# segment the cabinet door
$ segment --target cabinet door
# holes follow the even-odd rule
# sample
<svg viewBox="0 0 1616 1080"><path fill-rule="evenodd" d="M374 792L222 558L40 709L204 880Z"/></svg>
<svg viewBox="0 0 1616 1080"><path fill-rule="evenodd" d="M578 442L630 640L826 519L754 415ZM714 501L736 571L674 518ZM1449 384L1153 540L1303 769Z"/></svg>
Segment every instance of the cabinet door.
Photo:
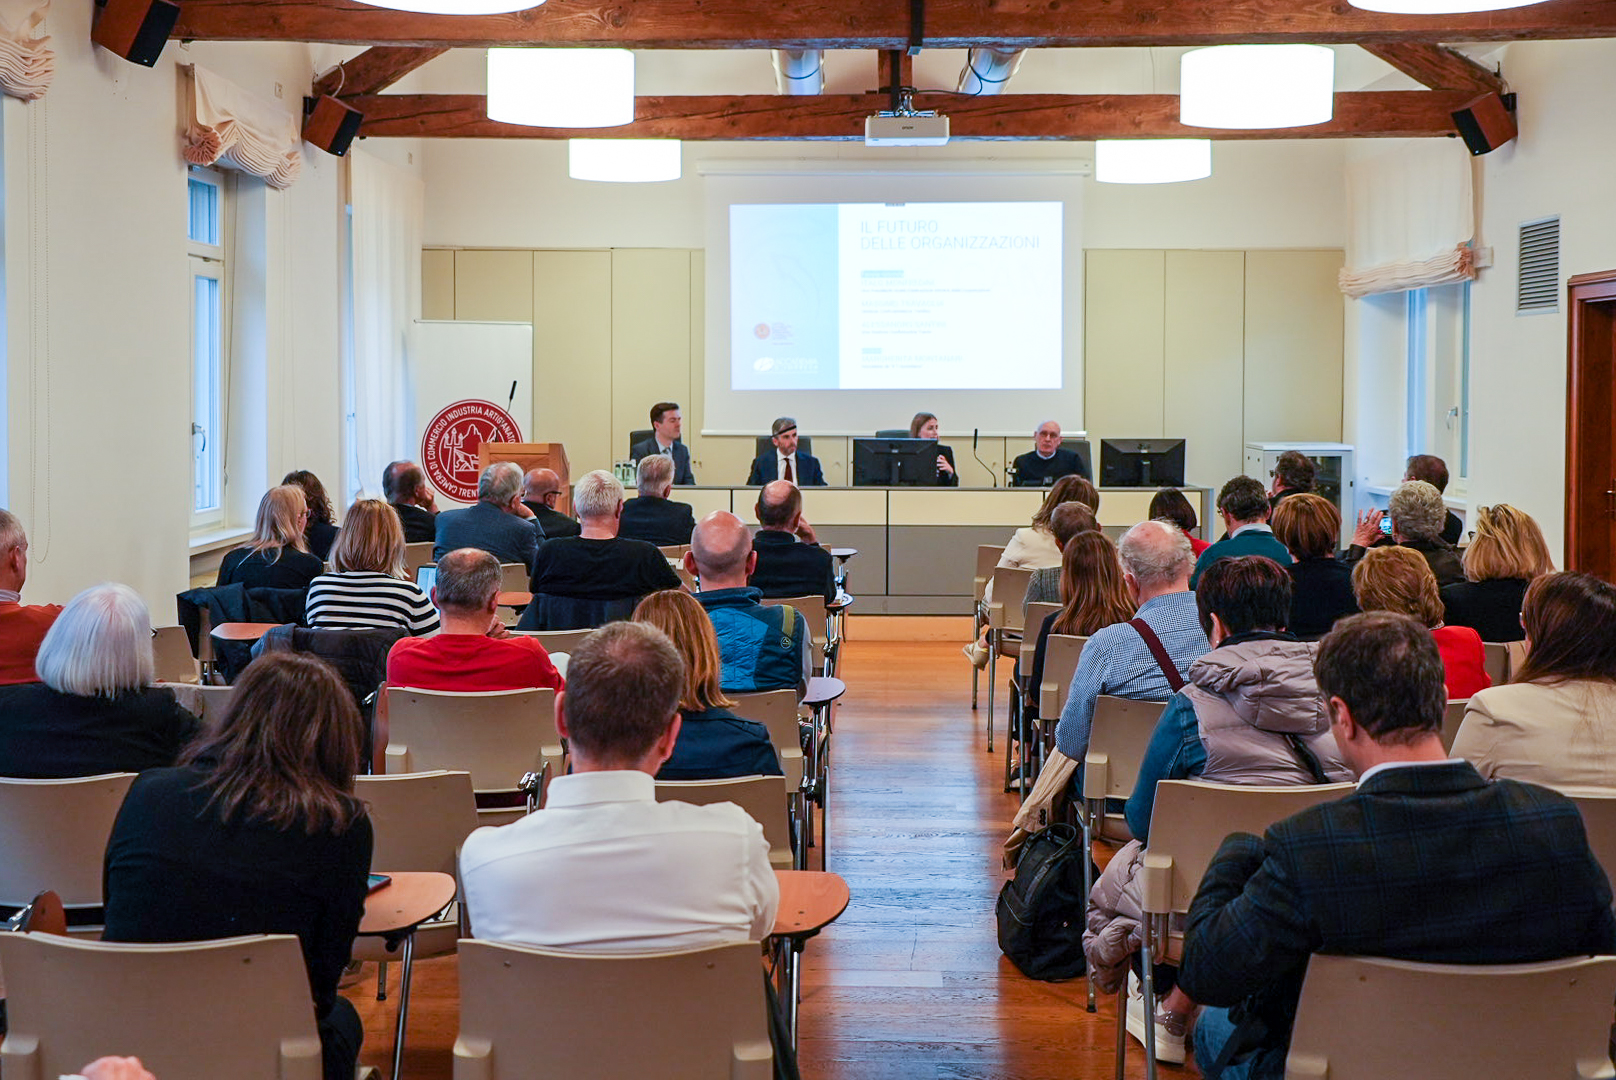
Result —
<svg viewBox="0 0 1616 1080"><path fill-rule="evenodd" d="M1245 400L1245 439L1253 441L1337 442L1341 440L1344 300L1336 280L1343 258L1339 250L1311 251L1251 251L1246 254L1245 291L1246 331Z"/></svg>
<svg viewBox="0 0 1616 1080"><path fill-rule="evenodd" d="M1086 253L1085 352L1085 424L1097 456L1100 438L1155 438L1169 433L1163 431L1165 253L1161 251L1093 250ZM1021 452L1012 447L1006 453Z"/></svg>
<svg viewBox="0 0 1616 1080"><path fill-rule="evenodd" d="M534 371L533 434L536 441L560 441L566 446L574 480L589 470L609 468L614 459L627 456L627 445L614 443L611 436L612 291L610 251L532 251L533 278L531 300L534 325Z"/></svg>
<svg viewBox="0 0 1616 1080"><path fill-rule="evenodd" d="M1186 482L1215 488L1242 471L1244 410L1244 253L1239 251L1167 251L1165 269L1165 365L1164 436L1186 439Z"/></svg>

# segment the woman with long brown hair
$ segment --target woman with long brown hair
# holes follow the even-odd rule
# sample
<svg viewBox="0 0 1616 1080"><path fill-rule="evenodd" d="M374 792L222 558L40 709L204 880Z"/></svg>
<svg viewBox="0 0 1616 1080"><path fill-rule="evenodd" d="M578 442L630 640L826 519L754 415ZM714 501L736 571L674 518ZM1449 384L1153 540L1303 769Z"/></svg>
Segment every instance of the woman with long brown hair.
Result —
<svg viewBox="0 0 1616 1080"><path fill-rule="evenodd" d="M1061 589L1062 609L1046 617L1038 632L1030 683L1034 688L1041 683L1049 635L1055 634L1087 637L1103 627L1132 619L1136 609L1128 594L1115 544L1100 531L1079 533L1068 541L1062 560Z"/></svg>
<svg viewBox="0 0 1616 1080"><path fill-rule="evenodd" d="M305 654L279 652L263 656L244 669L221 722L189 745L176 767L148 771L135 780L119 812L108 844L104 877L106 940L150 943L206 940L255 933L296 933L305 958L323 1048L325 1080L351 1080L364 1031L355 1011L336 991L364 910L373 841L370 819L353 789L365 739L359 712L339 675L322 661Z"/></svg>
<svg viewBox="0 0 1616 1080"><path fill-rule="evenodd" d="M333 505L323 485L316 475L307 470L294 470L282 478L281 485L297 485L304 493L308 510L305 533L308 550L323 562L329 555L338 533Z"/></svg>
<svg viewBox="0 0 1616 1080"><path fill-rule="evenodd" d="M765 725L741 718L730 710L737 704L723 693L719 684L722 667L716 634L706 611L695 598L681 590L662 590L645 596L634 611L634 620L657 628L666 634L685 661L685 687L678 705L682 723L672 755L656 774L659 780L701 780L756 775L782 775L779 759Z"/></svg>
<svg viewBox="0 0 1616 1080"><path fill-rule="evenodd" d="M1471 698L1451 752L1472 762L1484 776L1511 778L1553 787L1616 787L1616 586L1585 572L1562 572L1538 577L1527 590L1522 616L1528 652L1524 665L1509 684L1482 690Z"/></svg>
<svg viewBox="0 0 1616 1080"><path fill-rule="evenodd" d="M239 583L248 588L305 588L324 569L321 559L310 552L304 530L308 509L303 489L295 484L284 484L270 489L261 499L256 518L254 536L245 544L227 553L222 559L216 583L220 586Z"/></svg>
<svg viewBox="0 0 1616 1080"><path fill-rule="evenodd" d="M933 483L937 486L959 486L959 477L954 464L952 448L940 443L937 447L936 474ZM939 435L940 425L936 415L925 411L915 413L909 428L911 438L936 440Z"/></svg>
<svg viewBox="0 0 1616 1080"><path fill-rule="evenodd" d="M332 553L333 571L317 576L310 585L306 606L306 622L313 628L356 629L399 627L417 636L439 630L439 617L429 598L406 573L403 533L398 516L386 502L364 498L350 506Z"/></svg>

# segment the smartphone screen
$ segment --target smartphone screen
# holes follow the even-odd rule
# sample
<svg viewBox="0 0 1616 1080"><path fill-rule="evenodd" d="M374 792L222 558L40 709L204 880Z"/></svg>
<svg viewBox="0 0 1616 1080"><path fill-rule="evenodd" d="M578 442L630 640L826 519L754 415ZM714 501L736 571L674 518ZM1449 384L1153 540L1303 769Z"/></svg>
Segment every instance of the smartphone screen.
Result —
<svg viewBox="0 0 1616 1080"><path fill-rule="evenodd" d="M368 875L368 892L374 892L390 883L391 879L390 875L372 873Z"/></svg>
<svg viewBox="0 0 1616 1080"><path fill-rule="evenodd" d="M1390 535L1392 531L1392 523L1389 515L1383 515L1380 521L1380 529L1383 534Z"/></svg>

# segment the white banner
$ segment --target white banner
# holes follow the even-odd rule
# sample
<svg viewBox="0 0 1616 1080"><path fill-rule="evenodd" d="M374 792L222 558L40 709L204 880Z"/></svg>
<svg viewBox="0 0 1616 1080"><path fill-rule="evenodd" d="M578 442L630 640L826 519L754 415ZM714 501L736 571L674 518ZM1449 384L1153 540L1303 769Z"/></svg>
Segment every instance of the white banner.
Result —
<svg viewBox="0 0 1616 1080"><path fill-rule="evenodd" d="M442 505L475 502L479 447L483 441L518 442L529 439L532 413L532 326L523 322L417 321L417 363L411 379L414 451Z"/></svg>

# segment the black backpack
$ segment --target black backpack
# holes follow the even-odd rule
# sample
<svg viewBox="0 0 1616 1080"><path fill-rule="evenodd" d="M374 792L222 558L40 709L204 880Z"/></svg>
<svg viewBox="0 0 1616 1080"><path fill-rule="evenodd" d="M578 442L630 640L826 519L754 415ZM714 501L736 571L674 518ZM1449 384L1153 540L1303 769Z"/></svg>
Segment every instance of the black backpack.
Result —
<svg viewBox="0 0 1616 1080"><path fill-rule="evenodd" d="M1034 979L1056 981L1083 975L1086 965L1082 944L1087 898L1083 894L1084 851L1081 831L1073 825L1058 822L1031 835L1023 846L1013 879L1004 884L997 901L998 940L1002 951L1024 975Z"/></svg>

